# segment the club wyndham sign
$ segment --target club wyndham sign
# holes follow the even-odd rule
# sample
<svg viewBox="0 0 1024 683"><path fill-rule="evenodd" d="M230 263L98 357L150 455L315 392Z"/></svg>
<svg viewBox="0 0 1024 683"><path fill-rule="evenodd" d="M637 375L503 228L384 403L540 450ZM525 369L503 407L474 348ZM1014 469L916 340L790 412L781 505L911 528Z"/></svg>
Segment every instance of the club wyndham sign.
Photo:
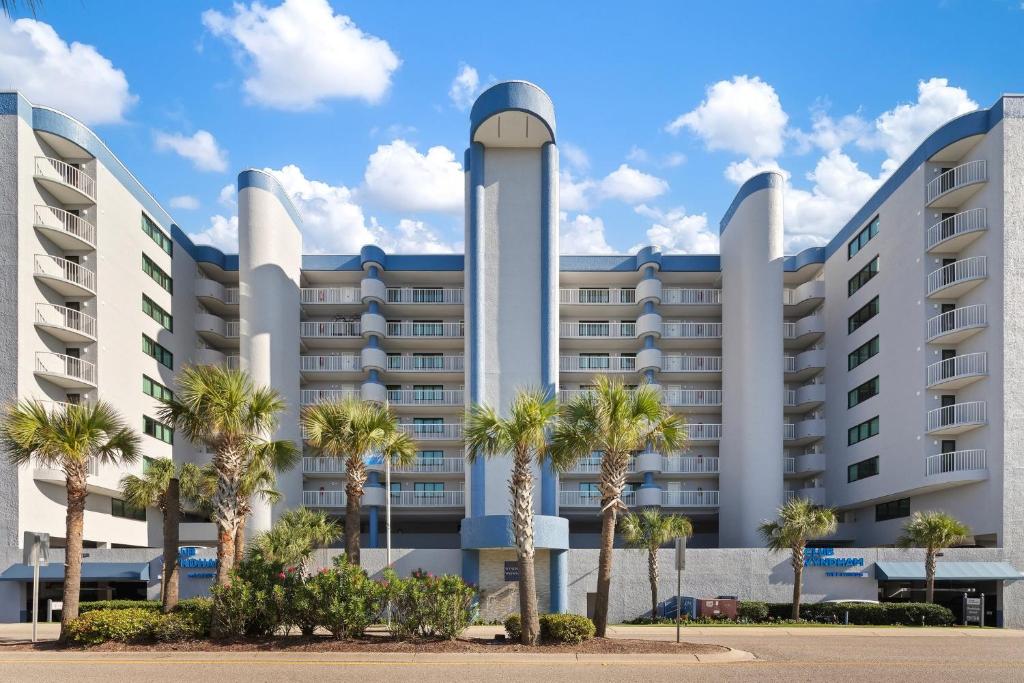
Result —
<svg viewBox="0 0 1024 683"><path fill-rule="evenodd" d="M824 574L829 577L851 577L862 578L868 575L863 570L865 563L864 557L835 556L835 548L805 548L804 567L820 567L828 569Z"/></svg>

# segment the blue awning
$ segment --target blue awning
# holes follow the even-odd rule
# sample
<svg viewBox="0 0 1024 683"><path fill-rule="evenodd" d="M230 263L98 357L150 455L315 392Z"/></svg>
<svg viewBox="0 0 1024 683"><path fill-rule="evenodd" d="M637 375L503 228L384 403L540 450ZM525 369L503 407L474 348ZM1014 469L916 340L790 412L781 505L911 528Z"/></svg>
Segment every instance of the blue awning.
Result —
<svg viewBox="0 0 1024 683"><path fill-rule="evenodd" d="M1024 579L1024 575L1007 562L952 562L938 561L936 568L936 580L956 581L1019 580ZM875 563L875 578L879 580L896 580L925 581L925 573L924 562L906 562L880 561Z"/></svg>
<svg viewBox="0 0 1024 683"><path fill-rule="evenodd" d="M146 562L82 562L82 581L135 581L150 582L150 565ZM33 577L33 566L24 564L14 564L0 574L0 581L26 581L31 582ZM44 581L64 581L64 563L52 563L40 568L40 579Z"/></svg>

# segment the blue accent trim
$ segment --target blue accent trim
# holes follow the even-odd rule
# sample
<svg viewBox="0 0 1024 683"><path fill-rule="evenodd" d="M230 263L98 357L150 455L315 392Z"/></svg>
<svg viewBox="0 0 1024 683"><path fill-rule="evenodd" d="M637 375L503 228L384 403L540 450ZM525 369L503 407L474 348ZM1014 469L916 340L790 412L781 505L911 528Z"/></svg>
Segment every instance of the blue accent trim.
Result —
<svg viewBox="0 0 1024 683"><path fill-rule="evenodd" d="M826 253L826 247L812 247L799 252L797 255L785 257L784 262L784 272L796 272L807 265L816 264L823 264L827 258Z"/></svg>
<svg viewBox="0 0 1024 683"><path fill-rule="evenodd" d="M452 271L456 272L464 270L464 256L460 254L431 254L425 255L394 254L380 257L386 262L377 264L389 271ZM302 256L302 269L309 271L363 271L363 256L357 255L306 254ZM379 251L379 247L363 247L364 251L370 248Z"/></svg>
<svg viewBox="0 0 1024 683"><path fill-rule="evenodd" d="M636 255L566 255L560 257L560 272L638 272L644 264L640 262L643 252L650 248L645 248ZM660 255L660 270L667 272L720 272L720 255L716 254L706 255Z"/></svg>
<svg viewBox="0 0 1024 683"><path fill-rule="evenodd" d="M473 104L470 114L470 140L473 141L477 128L492 116L508 111L521 111L534 115L547 127L552 141L556 141L554 108L551 98L540 88L534 84L524 81L507 81L498 83L484 91Z"/></svg>
<svg viewBox="0 0 1024 683"><path fill-rule="evenodd" d="M663 256L654 246L646 246L639 250L636 256L636 269L638 270L642 267L649 265L652 267L661 268Z"/></svg>
<svg viewBox="0 0 1024 683"><path fill-rule="evenodd" d="M557 189L559 170L558 148L552 143L546 143L541 150L541 184L540 253L541 274L540 291L541 367L540 384L550 397L555 397L559 380L558 347L558 250L555 246L558 240ZM556 515L558 500L557 492L558 482L557 475L549 461L545 460L541 467L541 513L545 515Z"/></svg>
<svg viewBox="0 0 1024 683"><path fill-rule="evenodd" d="M643 279L647 280L656 279L656 274L655 276L656 271L653 266L644 266L644 274Z"/></svg>
<svg viewBox="0 0 1024 683"><path fill-rule="evenodd" d="M380 341L378 335L370 335L368 338L368 343L367 347L370 348L375 349L379 348Z"/></svg>
<svg viewBox="0 0 1024 683"><path fill-rule="evenodd" d="M380 476L379 472L374 470L369 472L367 476L367 486L374 487L383 487L383 485L380 481Z"/></svg>
<svg viewBox="0 0 1024 683"><path fill-rule="evenodd" d="M654 383L655 379L655 374L653 369L645 369L645 375L648 383Z"/></svg>
<svg viewBox="0 0 1024 683"><path fill-rule="evenodd" d="M295 226L301 229L303 224L301 216L281 184L276 177L265 171L250 168L239 173L237 180L237 187L239 194L243 189L252 188L259 189L269 192L274 195L285 209Z"/></svg>
<svg viewBox="0 0 1024 683"><path fill-rule="evenodd" d="M375 265L371 265L368 270L368 277L372 279L379 279L379 268Z"/></svg>
<svg viewBox="0 0 1024 683"><path fill-rule="evenodd" d="M465 549L462 552L462 578L468 584L475 587L479 587L479 550Z"/></svg>
<svg viewBox="0 0 1024 683"><path fill-rule="evenodd" d="M758 191L773 188L784 188L784 177L778 171L767 171L756 175L745 181L738 191L720 223L720 234L725 231L735 212L746 198Z"/></svg>
<svg viewBox="0 0 1024 683"><path fill-rule="evenodd" d="M369 383L380 384L379 370L375 369L369 369L368 381Z"/></svg>
<svg viewBox="0 0 1024 683"><path fill-rule="evenodd" d="M655 348L655 341L653 335L648 335L644 337L644 349L651 349Z"/></svg>
<svg viewBox="0 0 1024 683"><path fill-rule="evenodd" d="M460 533L462 549L493 549L516 548L511 515L487 515L463 518ZM534 515L535 547L539 549L552 549L565 550L569 548L569 527L567 518L548 515Z"/></svg>
<svg viewBox="0 0 1024 683"><path fill-rule="evenodd" d="M378 506L370 506L369 511L368 548L375 548L379 547L379 510Z"/></svg>
<svg viewBox="0 0 1024 683"><path fill-rule="evenodd" d="M381 267L385 267L387 262L387 257L383 249L375 245L366 245L360 249L360 267L364 268L369 264L376 264ZM376 278L376 273L374 270L373 274Z"/></svg>
<svg viewBox="0 0 1024 683"><path fill-rule="evenodd" d="M0 115L16 115L23 119L28 125L32 125L32 107L28 100L23 97L17 92L0 92Z"/></svg>
<svg viewBox="0 0 1024 683"><path fill-rule="evenodd" d="M480 290L482 284L485 263L484 242L480 233L484 224L485 154L483 144L471 142L470 151L469 216L466 243L467 252L472 260L468 275L469 340L467 340L470 354L467 380L469 387L469 405L480 405L484 399L482 366L483 350L482 319L485 306L484 296ZM483 456L475 459L471 467L470 498L470 517L480 517L485 514L486 476L486 463Z"/></svg>
<svg viewBox="0 0 1024 683"><path fill-rule="evenodd" d="M371 300L368 305L368 313L373 314L380 314L380 309L379 304L376 300Z"/></svg>
<svg viewBox="0 0 1024 683"><path fill-rule="evenodd" d="M569 609L568 600L568 552L564 550L552 550L548 553L550 557L549 572L550 606L550 613L568 613Z"/></svg>
<svg viewBox="0 0 1024 683"><path fill-rule="evenodd" d="M655 312L654 305L653 301L647 301L644 303L643 314L650 314Z"/></svg>
<svg viewBox="0 0 1024 683"><path fill-rule="evenodd" d="M642 488L659 488L655 482L653 472L643 472L643 481Z"/></svg>

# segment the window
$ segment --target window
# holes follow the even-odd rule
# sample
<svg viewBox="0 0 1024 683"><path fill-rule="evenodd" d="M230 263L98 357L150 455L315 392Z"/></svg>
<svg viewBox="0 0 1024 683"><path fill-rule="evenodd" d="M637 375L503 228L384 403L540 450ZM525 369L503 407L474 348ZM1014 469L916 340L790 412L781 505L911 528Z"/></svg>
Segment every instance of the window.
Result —
<svg viewBox="0 0 1024 683"><path fill-rule="evenodd" d="M862 229L848 244L848 258L851 258L859 252L872 238L878 234L879 228L879 217L876 216L869 225Z"/></svg>
<svg viewBox="0 0 1024 683"><path fill-rule="evenodd" d="M169 275L156 265L157 264L144 253L142 256L142 271L148 275L164 289L169 292L173 292L173 283L172 279Z"/></svg>
<svg viewBox="0 0 1024 683"><path fill-rule="evenodd" d="M418 402L433 401L443 401L443 385L413 385L413 390L414 400Z"/></svg>
<svg viewBox="0 0 1024 683"><path fill-rule="evenodd" d="M143 421L144 425L143 432L147 435L169 444L173 444L173 430L168 426L148 416L144 416Z"/></svg>
<svg viewBox="0 0 1024 683"><path fill-rule="evenodd" d="M851 408L871 398L879 393L879 377L876 376L848 392L848 408Z"/></svg>
<svg viewBox="0 0 1024 683"><path fill-rule="evenodd" d="M878 475L879 473L879 455L853 464L848 466L848 484L859 480Z"/></svg>
<svg viewBox="0 0 1024 683"><path fill-rule="evenodd" d="M414 491L416 498L439 498L443 497L444 491L444 483L438 482L414 482Z"/></svg>
<svg viewBox="0 0 1024 683"><path fill-rule="evenodd" d="M443 471L444 467L444 451L439 450L418 451L416 465L419 470L424 471Z"/></svg>
<svg viewBox="0 0 1024 683"><path fill-rule="evenodd" d="M120 499L111 498L111 516L142 521L146 521L146 512L145 508L137 508Z"/></svg>
<svg viewBox="0 0 1024 683"><path fill-rule="evenodd" d="M443 418L414 418L414 432L416 435L435 434L444 434L444 425Z"/></svg>
<svg viewBox="0 0 1024 683"><path fill-rule="evenodd" d="M155 463L158 459L148 456L143 456L143 474L148 474Z"/></svg>
<svg viewBox="0 0 1024 683"><path fill-rule="evenodd" d="M173 369L173 354L164 347L145 335L142 335L142 345L144 353L152 357L169 369Z"/></svg>
<svg viewBox="0 0 1024 683"><path fill-rule="evenodd" d="M876 336L857 348L848 355L848 370L852 370L865 362L874 356L879 352L879 336Z"/></svg>
<svg viewBox="0 0 1024 683"><path fill-rule="evenodd" d="M903 498L879 504L875 506L875 518L876 522L880 522L895 519L908 517L910 514L910 498Z"/></svg>
<svg viewBox="0 0 1024 683"><path fill-rule="evenodd" d="M877 416L848 429L848 445L854 445L878 434L879 432L879 417Z"/></svg>
<svg viewBox="0 0 1024 683"><path fill-rule="evenodd" d="M142 296L142 309L144 313L156 321L162 326L169 331L173 331L173 317L144 294Z"/></svg>
<svg viewBox="0 0 1024 683"><path fill-rule="evenodd" d="M879 297L876 296L852 315L848 318L848 333L852 333L868 321L878 314L879 308Z"/></svg>
<svg viewBox="0 0 1024 683"><path fill-rule="evenodd" d="M173 397L173 392L169 389L147 376L143 374L143 392L159 401L164 402L170 401Z"/></svg>
<svg viewBox="0 0 1024 683"><path fill-rule="evenodd" d="M851 296L878 274L878 267L879 257L877 256L856 273L848 282L848 296Z"/></svg>
<svg viewBox="0 0 1024 683"><path fill-rule="evenodd" d="M606 370L610 368L610 355L606 353L581 353L579 359L579 368L582 370L590 369L599 370Z"/></svg>
<svg viewBox="0 0 1024 683"><path fill-rule="evenodd" d="M173 250L173 244L171 239L143 212L141 225L143 232L146 234L168 254L171 255Z"/></svg>

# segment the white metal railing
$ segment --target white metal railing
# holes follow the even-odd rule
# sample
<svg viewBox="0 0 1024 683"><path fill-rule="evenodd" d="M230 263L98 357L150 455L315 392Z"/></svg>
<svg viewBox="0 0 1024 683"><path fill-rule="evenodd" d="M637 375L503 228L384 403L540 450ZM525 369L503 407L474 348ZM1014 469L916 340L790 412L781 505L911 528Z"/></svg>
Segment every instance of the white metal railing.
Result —
<svg viewBox="0 0 1024 683"><path fill-rule="evenodd" d="M722 371L722 356L663 355L662 360L662 371L669 372L717 373Z"/></svg>
<svg viewBox="0 0 1024 683"><path fill-rule="evenodd" d="M402 406L464 406L464 390L422 389L414 389L410 390L387 390L387 401L392 404Z"/></svg>
<svg viewBox="0 0 1024 683"><path fill-rule="evenodd" d="M721 338L722 334L722 322L690 322L670 322L662 323L662 335L666 338L687 338L702 339Z"/></svg>
<svg viewBox="0 0 1024 683"><path fill-rule="evenodd" d="M636 336L636 322L560 322L560 337L565 338L632 338Z"/></svg>
<svg viewBox="0 0 1024 683"><path fill-rule="evenodd" d="M240 355L228 355L225 359L225 364L228 369L233 370L239 370L241 367Z"/></svg>
<svg viewBox="0 0 1024 683"><path fill-rule="evenodd" d="M96 384L96 369L94 364L88 361L59 353L47 352L37 352L35 358L36 371L48 374L54 374L76 379L93 384Z"/></svg>
<svg viewBox="0 0 1024 683"><path fill-rule="evenodd" d="M689 456L665 456L662 460L662 473L685 474L714 474L719 472L719 457Z"/></svg>
<svg viewBox="0 0 1024 683"><path fill-rule="evenodd" d="M784 372L796 372L796 356L784 356Z"/></svg>
<svg viewBox="0 0 1024 683"><path fill-rule="evenodd" d="M594 395L595 391L594 389L585 388L583 389L563 389L559 390L558 394L559 401L563 403L567 403L581 396L589 396ZM633 389L627 389L627 393L632 393Z"/></svg>
<svg viewBox="0 0 1024 683"><path fill-rule="evenodd" d="M717 305L722 303L721 290L708 288L665 288L662 290L661 301L662 304L682 305Z"/></svg>
<svg viewBox="0 0 1024 683"><path fill-rule="evenodd" d="M464 458L460 457L444 457L436 458L428 457L426 458L420 457L406 465L395 465L391 471L398 473L451 474L464 472L465 468Z"/></svg>
<svg viewBox="0 0 1024 683"><path fill-rule="evenodd" d="M446 355L388 355L387 360L387 369L394 371L423 372L461 372L464 368L464 357L460 355Z"/></svg>
<svg viewBox="0 0 1024 683"><path fill-rule="evenodd" d="M389 287L386 291L386 303L447 304L463 304L463 288L441 288L403 287L399 288Z"/></svg>
<svg viewBox="0 0 1024 683"><path fill-rule="evenodd" d="M230 305L238 305L240 302L240 292L238 287L224 287L224 303Z"/></svg>
<svg viewBox="0 0 1024 683"><path fill-rule="evenodd" d="M796 390L783 389L784 406L796 406Z"/></svg>
<svg viewBox="0 0 1024 683"><path fill-rule="evenodd" d="M325 508L344 507L346 503L346 495L344 490L325 490L323 491L303 491L303 505L306 507L321 507Z"/></svg>
<svg viewBox="0 0 1024 683"><path fill-rule="evenodd" d="M35 225L61 231L73 236L95 247L96 241L96 226L77 215L63 209L46 205L34 205L34 217Z"/></svg>
<svg viewBox="0 0 1024 683"><path fill-rule="evenodd" d="M306 372L353 372L361 370L361 357L357 355L302 355L300 359L300 370Z"/></svg>
<svg viewBox="0 0 1024 683"><path fill-rule="evenodd" d="M686 428L687 438L692 441L720 440L722 432L722 424L700 423L687 423Z"/></svg>
<svg viewBox="0 0 1024 683"><path fill-rule="evenodd" d="M561 490L559 493L559 505L567 507L600 507L601 499L601 495L599 491L579 490L575 491L567 490ZM634 506L636 503L636 492L631 490L622 492L621 499L626 506Z"/></svg>
<svg viewBox="0 0 1024 683"><path fill-rule="evenodd" d="M929 182L927 186L927 199L929 203L948 193L965 186L976 183L987 181L987 165L986 160L974 160L955 167L941 174Z"/></svg>
<svg viewBox="0 0 1024 683"><path fill-rule="evenodd" d="M687 389L683 390L662 390L662 400L664 404L671 406L720 406L722 402L722 391L717 389Z"/></svg>
<svg viewBox="0 0 1024 683"><path fill-rule="evenodd" d="M361 289L357 287L312 287L308 288L302 288L300 294L300 300L302 304L358 304L362 302L361 293Z"/></svg>
<svg viewBox="0 0 1024 683"><path fill-rule="evenodd" d="M964 377L986 375L988 371L987 366L987 352L976 352L956 356L930 364L927 368L927 384L930 386L937 383Z"/></svg>
<svg viewBox="0 0 1024 683"><path fill-rule="evenodd" d="M788 474L792 474L796 472L796 457L784 457L784 464L783 469L784 473Z"/></svg>
<svg viewBox="0 0 1024 683"><path fill-rule="evenodd" d="M719 507L719 491L707 490L666 490L662 492L662 505L670 507Z"/></svg>
<svg viewBox="0 0 1024 683"><path fill-rule="evenodd" d="M61 257L44 254L36 254L34 259L35 273L39 275L63 280L80 286L94 292L96 288L96 276L93 271L79 264Z"/></svg>
<svg viewBox="0 0 1024 683"><path fill-rule="evenodd" d="M357 389L304 389L300 391L300 405L314 405L322 403L336 402L354 398L361 398L361 392Z"/></svg>
<svg viewBox="0 0 1024 683"><path fill-rule="evenodd" d="M636 302L636 291L632 288L561 288L560 292L560 304L631 304Z"/></svg>
<svg viewBox="0 0 1024 683"><path fill-rule="evenodd" d="M463 437L463 425L460 423L444 423L436 424L410 423L398 424L400 430L415 440L461 440Z"/></svg>
<svg viewBox="0 0 1024 683"><path fill-rule="evenodd" d="M987 230L986 208L974 208L956 214L940 221L929 228L927 232L927 248L931 249L943 241L965 234Z"/></svg>
<svg viewBox="0 0 1024 683"><path fill-rule="evenodd" d="M456 507L464 505L464 490L404 490L402 491L390 491L391 505L398 507Z"/></svg>
<svg viewBox="0 0 1024 683"><path fill-rule="evenodd" d="M460 338L464 336L464 323L460 322L388 322L386 326L386 334L390 337L423 337L446 338Z"/></svg>
<svg viewBox="0 0 1024 683"><path fill-rule="evenodd" d="M983 424L987 423L987 405L985 401L971 401L942 407L927 411L927 431L932 431L949 427Z"/></svg>
<svg viewBox="0 0 1024 683"><path fill-rule="evenodd" d="M600 455L583 458L574 463L566 473L571 474L599 475L601 471L601 464L602 460ZM627 467L627 473L636 473L636 457L630 457Z"/></svg>
<svg viewBox="0 0 1024 683"><path fill-rule="evenodd" d="M986 304L973 304L967 306L954 309L930 318L927 324L928 339L931 340L946 334L972 328L987 326L987 311Z"/></svg>
<svg viewBox="0 0 1024 683"><path fill-rule="evenodd" d="M61 160L44 156L36 156L35 161L35 174L40 177L55 180L74 188L94 200L96 196L95 179L79 168Z"/></svg>
<svg viewBox="0 0 1024 683"><path fill-rule="evenodd" d="M81 333L92 337L96 337L96 319L92 316L77 310L56 304L38 303L36 307L36 323L50 326L59 327Z"/></svg>
<svg viewBox="0 0 1024 683"><path fill-rule="evenodd" d="M588 372L592 371L603 372L634 372L637 368L635 356L560 356L559 367L561 372Z"/></svg>
<svg viewBox="0 0 1024 683"><path fill-rule="evenodd" d="M303 457L302 462L302 470L304 474L344 474L346 470L345 463L345 459L340 457Z"/></svg>
<svg viewBox="0 0 1024 683"><path fill-rule="evenodd" d="M796 425L791 423L786 423L783 425L784 433L784 440L794 440L796 437Z"/></svg>
<svg viewBox="0 0 1024 683"><path fill-rule="evenodd" d="M225 322L225 336L228 338L240 338L240 320L229 320Z"/></svg>
<svg viewBox="0 0 1024 683"><path fill-rule="evenodd" d="M300 323L300 336L306 338L356 338L361 336L361 326L359 321L305 321Z"/></svg>
<svg viewBox="0 0 1024 683"><path fill-rule="evenodd" d="M987 470L986 449L972 449L944 453L934 455L926 457L926 476L953 472Z"/></svg>
<svg viewBox="0 0 1024 683"><path fill-rule="evenodd" d="M797 337L796 330L796 322L783 322L783 335L784 339L793 339Z"/></svg>
<svg viewBox="0 0 1024 683"><path fill-rule="evenodd" d="M948 286L963 282L987 277L987 256L974 256L958 260L953 263L941 267L930 273L927 278L927 289L929 295Z"/></svg>

